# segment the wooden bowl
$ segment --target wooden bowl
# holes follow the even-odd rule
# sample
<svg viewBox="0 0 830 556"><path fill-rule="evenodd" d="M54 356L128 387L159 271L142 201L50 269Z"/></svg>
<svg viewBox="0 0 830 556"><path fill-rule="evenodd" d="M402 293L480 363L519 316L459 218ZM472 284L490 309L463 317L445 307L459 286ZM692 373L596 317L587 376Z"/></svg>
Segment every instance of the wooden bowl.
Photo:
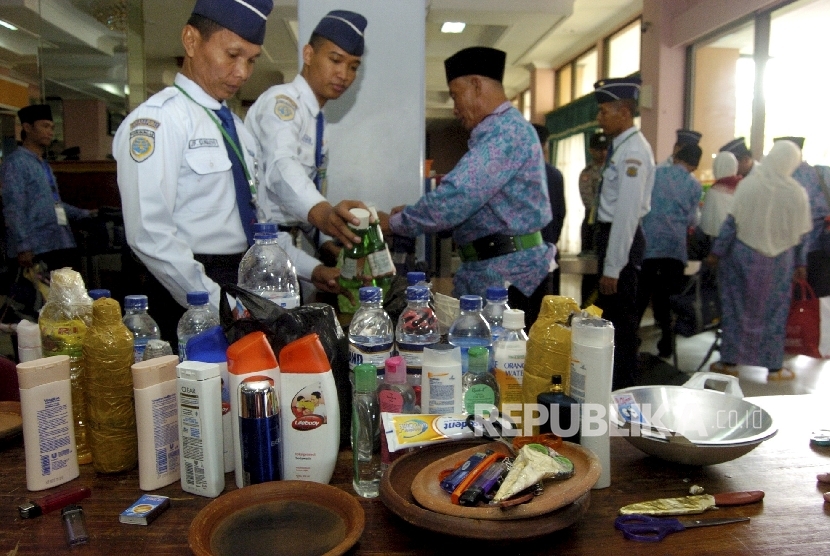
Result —
<svg viewBox="0 0 830 556"><path fill-rule="evenodd" d="M0 441L22 433L22 425L21 406L20 402L14 401L2 401L0 404Z"/></svg>
<svg viewBox="0 0 830 556"><path fill-rule="evenodd" d="M599 478L601 470L600 464L595 454L579 445L565 441L556 451L569 459L574 465L574 475L566 480L545 480L543 493L535 497L529 502L504 509L490 506L466 507L452 503L449 495L440 487L438 476L442 470L453 468L456 462L463 461L478 451L489 449L495 452L510 455L506 446L498 441L486 445L467 448L433 462L422 469L414 479L411 486L412 494L418 503L429 510L443 514L476 519L503 520L524 519L547 514L574 502L592 488Z"/></svg>
<svg viewBox="0 0 830 556"><path fill-rule="evenodd" d="M246 487L221 496L203 508L191 523L188 540L191 549L196 556L219 556L242 554L249 556L267 555L314 556L333 556L345 553L358 541L364 529L365 521L364 511L356 499L344 491L328 485L304 481L274 481Z"/></svg>
<svg viewBox="0 0 830 556"><path fill-rule="evenodd" d="M381 481L380 498L388 509L410 524L439 533L465 538L489 540L513 540L537 538L568 527L585 515L590 503L590 488L572 503L543 515L521 519L499 521L476 519L442 514L425 508L418 504L412 493L412 481L426 466L440 459L457 453L468 448L481 447L482 441L456 441L421 449L398 459L390 466Z"/></svg>

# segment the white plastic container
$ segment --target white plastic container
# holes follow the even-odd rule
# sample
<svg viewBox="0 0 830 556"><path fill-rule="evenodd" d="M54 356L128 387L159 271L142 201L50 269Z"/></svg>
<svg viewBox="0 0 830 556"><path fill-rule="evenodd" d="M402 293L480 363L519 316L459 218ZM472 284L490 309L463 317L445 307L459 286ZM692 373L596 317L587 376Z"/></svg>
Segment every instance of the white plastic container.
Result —
<svg viewBox="0 0 830 556"><path fill-rule="evenodd" d="M317 334L310 334L289 344L282 349L279 357L280 367L281 393L280 402L283 451L283 480L301 480L328 483L332 476L338 455L340 432L340 413L336 387L330 364Z"/></svg>
<svg viewBox="0 0 830 556"><path fill-rule="evenodd" d="M192 361L185 361L177 365L177 386L179 435L180 439L180 463L181 485L184 491L207 497L215 497L222 493L225 484L224 477L220 369L218 364Z"/></svg>
<svg viewBox="0 0 830 556"><path fill-rule="evenodd" d="M249 334L232 344L227 351L227 360L229 389L231 393L230 400L230 413L232 417L232 448L234 461L235 481L238 488L245 486L245 475L242 463L242 450L239 415L240 408L239 395L239 387L246 378L257 376L264 376L272 379L279 400L280 384L280 370L276 359L264 333L258 331Z"/></svg>
<svg viewBox="0 0 830 556"><path fill-rule="evenodd" d="M70 375L70 361L68 356L60 355L18 364L17 369L21 403L27 488L31 491L43 490L63 484L79 476L73 421Z"/></svg>
<svg viewBox="0 0 830 556"><path fill-rule="evenodd" d="M462 413L462 359L460 347L446 344L441 344L424 348L421 381L421 414L452 414Z"/></svg>
<svg viewBox="0 0 830 556"><path fill-rule="evenodd" d="M177 385L176 366L179 358L173 354L134 364L131 368L133 380L138 440L139 486L141 490L151 491L168 485L180 479L180 452L177 397Z"/></svg>
<svg viewBox="0 0 830 556"><path fill-rule="evenodd" d="M40 329L37 323L34 323L27 320L21 320L17 326L18 350L19 361L22 363L32 361L38 359L43 358Z"/></svg>
<svg viewBox="0 0 830 556"><path fill-rule="evenodd" d="M610 484L610 440L608 408L610 404L613 373L614 343L614 327L610 321L594 317L573 317L572 322L572 338L570 395L580 403L581 414L580 431L580 444L596 454L600 462L602 470L594 489L607 488Z"/></svg>
<svg viewBox="0 0 830 556"><path fill-rule="evenodd" d="M503 314L503 325L499 339L494 342L494 375L499 386L500 396L500 411L504 413L505 404L522 404L522 385L528 338L524 330L524 311L512 309L506 309Z"/></svg>

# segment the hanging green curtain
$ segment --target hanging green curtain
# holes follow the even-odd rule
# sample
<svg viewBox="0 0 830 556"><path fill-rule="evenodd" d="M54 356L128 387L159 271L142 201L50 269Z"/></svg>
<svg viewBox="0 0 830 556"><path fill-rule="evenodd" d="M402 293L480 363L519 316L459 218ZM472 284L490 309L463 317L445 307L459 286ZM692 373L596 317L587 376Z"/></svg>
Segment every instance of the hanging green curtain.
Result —
<svg viewBox="0 0 830 556"><path fill-rule="evenodd" d="M586 155L587 161L587 147L590 136L598 127L596 119L598 108L594 94L590 93L576 100L551 112L546 115L546 126L550 133L551 162L555 166L557 162L557 142L580 132L585 135Z"/></svg>

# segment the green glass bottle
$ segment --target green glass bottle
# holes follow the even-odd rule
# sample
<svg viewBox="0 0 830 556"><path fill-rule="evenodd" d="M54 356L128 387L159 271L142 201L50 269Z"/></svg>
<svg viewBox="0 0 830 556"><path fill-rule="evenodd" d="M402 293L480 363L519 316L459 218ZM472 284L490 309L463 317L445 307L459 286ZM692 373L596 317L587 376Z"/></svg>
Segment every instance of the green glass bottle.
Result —
<svg viewBox="0 0 830 556"><path fill-rule="evenodd" d="M339 283L342 288L349 291L352 295L353 300L349 300L344 294L338 295L338 306L342 313L353 314L359 306L359 289L363 284L366 261L366 237L368 232L370 215L369 211L359 208L351 208L350 213L361 221L357 226L349 225L350 230L357 236L361 238L361 242L355 244L349 249L342 249Z"/></svg>
<svg viewBox="0 0 830 556"><path fill-rule="evenodd" d="M396 271L388 246L385 242L375 207L369 206L370 213L374 220L369 226L366 237L367 258L374 285L381 288L385 299L395 275Z"/></svg>

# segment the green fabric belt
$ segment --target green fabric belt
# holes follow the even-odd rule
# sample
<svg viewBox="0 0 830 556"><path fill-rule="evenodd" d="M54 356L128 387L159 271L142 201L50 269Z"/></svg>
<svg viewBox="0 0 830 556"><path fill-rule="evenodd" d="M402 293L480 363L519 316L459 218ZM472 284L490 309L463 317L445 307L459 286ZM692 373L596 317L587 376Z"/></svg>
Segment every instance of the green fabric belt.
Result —
<svg viewBox="0 0 830 556"><path fill-rule="evenodd" d="M532 233L514 236L495 234L478 239L459 248L459 253L463 262L480 261L528 249L542 245L544 241L540 230Z"/></svg>

